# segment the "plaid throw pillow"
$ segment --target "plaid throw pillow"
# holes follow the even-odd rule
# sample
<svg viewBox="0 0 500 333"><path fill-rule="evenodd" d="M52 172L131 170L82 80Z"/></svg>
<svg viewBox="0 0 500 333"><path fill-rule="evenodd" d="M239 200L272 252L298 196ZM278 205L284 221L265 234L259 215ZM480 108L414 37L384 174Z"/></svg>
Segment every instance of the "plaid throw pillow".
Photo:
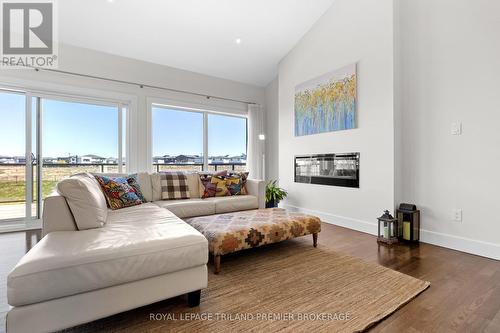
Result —
<svg viewBox="0 0 500 333"><path fill-rule="evenodd" d="M183 199L190 199L190 194L186 175L182 172L160 172L161 188L161 194L162 200Z"/></svg>

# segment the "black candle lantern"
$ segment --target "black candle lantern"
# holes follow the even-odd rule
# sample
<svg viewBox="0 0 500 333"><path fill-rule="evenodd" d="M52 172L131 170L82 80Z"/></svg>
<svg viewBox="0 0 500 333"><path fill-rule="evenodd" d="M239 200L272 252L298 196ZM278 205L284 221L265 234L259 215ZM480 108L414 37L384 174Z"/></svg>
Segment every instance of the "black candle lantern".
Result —
<svg viewBox="0 0 500 333"><path fill-rule="evenodd" d="M401 240L406 241L417 242L419 241L420 219L420 212L415 205L411 204L406 204L402 203L396 211L396 217L397 217L400 230L399 235Z"/></svg>
<svg viewBox="0 0 500 333"><path fill-rule="evenodd" d="M392 216L388 210L385 210L383 215L378 218L378 237L376 241L391 245L398 242L399 231L398 224L398 220Z"/></svg>

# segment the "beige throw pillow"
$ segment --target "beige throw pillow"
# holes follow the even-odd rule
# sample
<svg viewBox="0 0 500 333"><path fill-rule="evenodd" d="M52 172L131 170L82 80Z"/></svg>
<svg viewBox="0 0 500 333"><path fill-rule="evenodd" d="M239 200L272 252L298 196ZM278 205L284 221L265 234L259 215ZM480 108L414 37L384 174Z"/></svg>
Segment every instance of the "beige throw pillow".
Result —
<svg viewBox="0 0 500 333"><path fill-rule="evenodd" d="M65 197L67 201L76 223L79 230L89 229L102 227L106 221L108 210L105 198L96 179L91 174L78 174L66 179L60 181L57 186L58 192Z"/></svg>
<svg viewBox="0 0 500 333"><path fill-rule="evenodd" d="M152 175L151 173L152 193L152 201L157 201L162 200L161 177L160 179L160 173L153 173Z"/></svg>
<svg viewBox="0 0 500 333"><path fill-rule="evenodd" d="M190 194L190 198L201 198L200 192L199 187L200 189L200 177L198 173L196 172L192 172L190 173L186 173L187 181Z"/></svg>
<svg viewBox="0 0 500 333"><path fill-rule="evenodd" d="M143 195L147 202L149 202L153 201L153 192L151 180L151 176L148 173L144 172L139 172L136 177L141 189Z"/></svg>

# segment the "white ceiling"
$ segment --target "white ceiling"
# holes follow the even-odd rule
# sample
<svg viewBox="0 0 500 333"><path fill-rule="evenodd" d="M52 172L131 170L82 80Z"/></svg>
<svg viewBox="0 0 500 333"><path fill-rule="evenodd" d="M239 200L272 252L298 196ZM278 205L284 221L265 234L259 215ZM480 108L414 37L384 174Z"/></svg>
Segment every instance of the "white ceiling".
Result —
<svg viewBox="0 0 500 333"><path fill-rule="evenodd" d="M58 0L59 20L59 40L63 43L192 71L209 75L262 86L267 85L277 74L277 66L279 62L330 6L334 0L156 0ZM235 42L236 38L241 38L241 45Z"/></svg>

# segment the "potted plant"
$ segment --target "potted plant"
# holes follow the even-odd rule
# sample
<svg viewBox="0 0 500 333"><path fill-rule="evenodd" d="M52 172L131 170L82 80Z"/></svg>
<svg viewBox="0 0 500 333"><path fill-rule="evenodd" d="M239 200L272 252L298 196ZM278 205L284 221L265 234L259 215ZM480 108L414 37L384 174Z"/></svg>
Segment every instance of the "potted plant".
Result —
<svg viewBox="0 0 500 333"><path fill-rule="evenodd" d="M277 180L276 180L269 182L266 186L266 208L270 208L277 207L279 202L287 196L287 192L281 188L276 185Z"/></svg>

